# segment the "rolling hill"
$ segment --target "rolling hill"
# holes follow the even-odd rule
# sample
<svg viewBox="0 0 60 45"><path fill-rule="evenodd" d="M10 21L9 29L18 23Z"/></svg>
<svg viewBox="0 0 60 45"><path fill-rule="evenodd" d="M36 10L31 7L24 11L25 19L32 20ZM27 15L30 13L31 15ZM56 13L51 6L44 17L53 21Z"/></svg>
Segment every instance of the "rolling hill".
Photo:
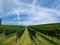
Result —
<svg viewBox="0 0 60 45"><path fill-rule="evenodd" d="M50 24L46 24L40 25L26 26L22 26L10 25L0 25L0 45L60 45L60 23L54 23Z"/></svg>

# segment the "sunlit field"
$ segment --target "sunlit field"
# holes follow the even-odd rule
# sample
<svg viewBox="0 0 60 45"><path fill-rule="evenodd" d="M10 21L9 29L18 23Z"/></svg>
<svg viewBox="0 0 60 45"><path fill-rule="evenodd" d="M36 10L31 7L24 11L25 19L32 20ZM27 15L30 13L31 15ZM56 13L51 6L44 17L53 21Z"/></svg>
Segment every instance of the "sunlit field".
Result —
<svg viewBox="0 0 60 45"><path fill-rule="evenodd" d="M23 26L9 25L0 25L0 45L60 45L60 23L57 23L53 24L47 24L41 25L27 26Z"/></svg>

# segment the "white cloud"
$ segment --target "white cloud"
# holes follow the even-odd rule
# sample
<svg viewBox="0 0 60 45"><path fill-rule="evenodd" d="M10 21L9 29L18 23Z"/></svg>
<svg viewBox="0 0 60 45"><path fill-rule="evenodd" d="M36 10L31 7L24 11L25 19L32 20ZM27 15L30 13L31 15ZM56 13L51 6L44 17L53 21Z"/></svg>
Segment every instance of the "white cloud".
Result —
<svg viewBox="0 0 60 45"><path fill-rule="evenodd" d="M25 25L24 24L26 25L35 24L37 24L48 23L55 22L56 21L56 17L55 19L54 17L56 13L56 16L60 16L59 13L60 15L60 11L55 10L46 8L36 5L35 4L37 0L36 0L31 4L25 4L21 2L20 2L17 0L12 0L12 1L14 4L20 6L16 8L14 7L11 11L7 12L6 16L9 16L13 14L20 15L20 13L21 13L25 14L24 13L29 17L29 21L27 18L28 21L20 22L17 23ZM12 19L15 20L19 17ZM21 17L20 18L21 20ZM36 22L35 23L35 21L36 21Z"/></svg>
<svg viewBox="0 0 60 45"><path fill-rule="evenodd" d="M4 0L0 0L0 13L4 12L3 11L2 8L2 1Z"/></svg>

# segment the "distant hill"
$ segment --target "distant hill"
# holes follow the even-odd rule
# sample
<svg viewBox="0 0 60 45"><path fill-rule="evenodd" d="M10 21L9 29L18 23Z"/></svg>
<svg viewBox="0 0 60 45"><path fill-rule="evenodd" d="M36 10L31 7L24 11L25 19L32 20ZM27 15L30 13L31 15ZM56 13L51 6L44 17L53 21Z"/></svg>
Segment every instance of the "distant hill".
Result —
<svg viewBox="0 0 60 45"><path fill-rule="evenodd" d="M59 29L60 31L60 23L50 23L52 24L47 24L37 25L29 26L31 27L43 29L45 30L46 29Z"/></svg>
<svg viewBox="0 0 60 45"><path fill-rule="evenodd" d="M16 45L14 44L19 45L60 45L60 23L54 23L50 24L46 24L40 25L28 26L24 26L10 25L0 25L0 44L3 45Z"/></svg>

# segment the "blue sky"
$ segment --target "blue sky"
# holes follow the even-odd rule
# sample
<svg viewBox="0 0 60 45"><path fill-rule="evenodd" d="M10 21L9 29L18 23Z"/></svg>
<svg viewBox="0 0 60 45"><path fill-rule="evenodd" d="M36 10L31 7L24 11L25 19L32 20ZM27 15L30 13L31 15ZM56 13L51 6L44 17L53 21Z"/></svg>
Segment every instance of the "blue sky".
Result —
<svg viewBox="0 0 60 45"><path fill-rule="evenodd" d="M2 24L10 24L13 25L11 24L16 25L35 25L42 24L53 23L60 22L60 0L0 0L0 18L2 18Z"/></svg>

